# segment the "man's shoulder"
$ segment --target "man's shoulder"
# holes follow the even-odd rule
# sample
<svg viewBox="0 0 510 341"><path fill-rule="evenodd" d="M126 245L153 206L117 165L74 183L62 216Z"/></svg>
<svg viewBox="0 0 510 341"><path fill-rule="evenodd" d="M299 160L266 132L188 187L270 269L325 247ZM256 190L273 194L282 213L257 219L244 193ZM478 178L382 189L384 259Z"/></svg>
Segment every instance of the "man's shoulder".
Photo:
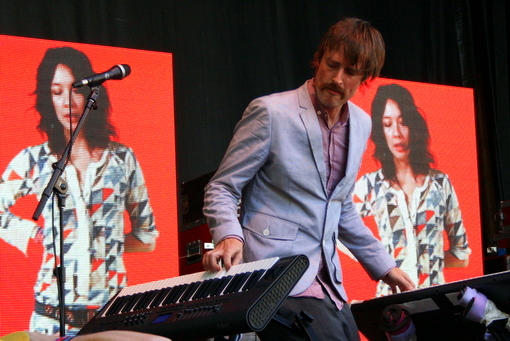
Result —
<svg viewBox="0 0 510 341"><path fill-rule="evenodd" d="M289 90L285 90L277 92L275 92L255 98L252 102L280 103L298 103L298 97L304 95L302 94L305 90L307 94L306 86L306 82L305 84L297 88Z"/></svg>
<svg viewBox="0 0 510 341"><path fill-rule="evenodd" d="M348 101L349 114L351 122L354 126L362 127L369 133L370 133L372 125L371 116L365 111L357 105L354 103L350 101Z"/></svg>
<svg viewBox="0 0 510 341"><path fill-rule="evenodd" d="M370 115L363 109L353 102L352 101L348 101L349 110L351 114L356 115L358 115L365 118L370 118Z"/></svg>

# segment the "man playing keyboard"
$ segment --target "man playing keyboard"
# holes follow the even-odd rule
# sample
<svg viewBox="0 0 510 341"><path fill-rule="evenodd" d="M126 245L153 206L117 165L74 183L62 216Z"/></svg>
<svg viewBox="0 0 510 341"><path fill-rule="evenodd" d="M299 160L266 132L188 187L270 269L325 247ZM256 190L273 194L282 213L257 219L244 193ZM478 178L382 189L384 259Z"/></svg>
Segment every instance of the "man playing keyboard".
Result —
<svg viewBox="0 0 510 341"><path fill-rule="evenodd" d="M385 52L382 35L367 22L353 18L347 18L333 25L325 35L314 57L315 76L297 89L258 98L251 102L235 130L233 138L217 171L205 189L204 212L216 247L204 255L203 264L206 270L219 271L221 259L227 269L236 264L268 258L305 254L311 262L309 267L278 311L278 315L292 321L303 309L315 318L311 325L320 340L359 340L357 327L347 302L336 244L337 238L353 253L373 280L383 280L393 288L403 291L414 289L414 285L407 275L397 268L392 258L364 224L355 209L351 196L356 177L371 129L370 116L349 101L360 87L378 76L383 65ZM306 335L291 332L282 324L273 321L262 331L257 333L261 340L307 340ZM241 200L241 212L238 218L238 204Z"/></svg>

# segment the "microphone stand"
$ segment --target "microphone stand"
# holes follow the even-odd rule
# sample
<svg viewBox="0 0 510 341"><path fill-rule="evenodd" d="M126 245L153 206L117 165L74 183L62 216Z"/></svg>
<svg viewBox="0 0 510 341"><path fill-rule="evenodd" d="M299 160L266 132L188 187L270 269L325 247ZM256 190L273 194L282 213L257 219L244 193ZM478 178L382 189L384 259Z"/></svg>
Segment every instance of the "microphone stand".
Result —
<svg viewBox="0 0 510 341"><path fill-rule="evenodd" d="M63 213L68 185L61 177L70 156L70 152L75 141L90 110L97 110L97 98L99 94L100 85L92 87L87 103L75 129L61 157L53 166L54 171L51 178L40 199L32 218L37 222L47 201L53 192L57 197L58 207L59 211L60 239L60 265L54 269L54 275L57 279L59 307L60 335L61 337L65 336L65 296L64 292L65 288L64 248L64 234Z"/></svg>

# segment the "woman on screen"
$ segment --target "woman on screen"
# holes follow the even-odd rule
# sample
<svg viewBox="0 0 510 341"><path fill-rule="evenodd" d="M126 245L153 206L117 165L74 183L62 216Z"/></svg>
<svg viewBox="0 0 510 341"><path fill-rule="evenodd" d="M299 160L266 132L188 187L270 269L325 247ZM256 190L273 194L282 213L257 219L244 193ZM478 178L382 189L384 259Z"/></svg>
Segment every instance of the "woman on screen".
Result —
<svg viewBox="0 0 510 341"><path fill-rule="evenodd" d="M158 236L143 174L135 156L130 148L111 139L116 137L114 126L109 122L110 104L106 89L102 88L97 101L98 110L91 110L73 146L70 159L62 176L69 186L63 211L64 237L65 300L68 325L66 335L73 335L119 290L127 285L126 271L123 259L123 252L144 252L153 250ZM20 198L29 194L36 194L39 200L53 173L52 167L64 150L84 110L89 88L72 88L73 82L94 74L90 61L84 53L69 47L60 47L47 50L38 68L35 93L36 99L35 109L40 115L38 130L48 138L46 142L22 150L9 164L0 181L0 237L25 253L30 237L43 244L42 264L36 280L34 310L31 320L30 330L50 334L59 333L59 321L57 285L54 269L59 263L60 247L59 214L56 203L53 213L51 201L47 203L42 213L44 223L39 226L34 221L20 218L9 210ZM124 227L124 213L129 215L131 228L126 235Z"/></svg>
<svg viewBox="0 0 510 341"><path fill-rule="evenodd" d="M356 183L354 193L354 201L362 218L372 215L375 220L380 238L390 254L394 257L398 266L407 273L419 288L445 283L443 267L463 267L467 266L471 250L468 246L467 238L457 197L453 187L447 175L431 166L435 160L429 149L429 131L425 120L416 105L410 92L399 84L380 85L372 104L372 122L373 126L371 138L375 145L374 157L381 167L377 171L363 175ZM391 288L379 281L376 296L384 296L392 293ZM445 246L445 234L448 241Z"/></svg>

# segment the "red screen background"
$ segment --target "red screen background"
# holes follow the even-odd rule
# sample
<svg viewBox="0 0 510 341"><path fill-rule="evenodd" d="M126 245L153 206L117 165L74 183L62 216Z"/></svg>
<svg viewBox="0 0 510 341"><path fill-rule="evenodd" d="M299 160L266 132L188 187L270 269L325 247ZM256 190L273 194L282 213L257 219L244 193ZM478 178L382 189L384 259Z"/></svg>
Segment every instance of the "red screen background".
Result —
<svg viewBox="0 0 510 341"><path fill-rule="evenodd" d="M119 135L119 141L133 148L145 176L159 234L155 251L148 253L125 254L129 285L178 276L178 208L176 179L172 55L166 53L7 36L0 36L0 118L0 172L4 171L10 160L25 147L41 143L45 140L37 131L38 114L33 110L36 70L47 48L61 46L72 46L86 53L92 62L95 72L102 72L117 64L131 65L131 75L122 80L110 80L102 85L108 89L112 105L112 119ZM358 92L353 101L369 113L372 100L379 85L389 83L399 83L410 90L417 104L425 115L431 135L431 150L436 158L436 168L449 175L458 196L472 252L468 268L459 269L445 269L445 278L449 282L483 275L476 139L473 93L471 89L380 78ZM34 302L33 287L40 264L42 251L39 244L30 243L27 257L10 245L0 241L0 336L13 331L27 329ZM375 292L375 285L357 263L345 255L341 255L346 288L350 300L371 299ZM38 203L34 197L27 197L16 205L15 211L26 218L31 217ZM369 142L359 175L379 169L372 158L373 145ZM376 232L375 225L366 222Z"/></svg>
<svg viewBox="0 0 510 341"><path fill-rule="evenodd" d="M71 46L87 54L96 73L105 71L117 64L128 64L131 68L131 74L123 80L110 80L104 83L100 91L108 90L112 106L112 122L117 129L118 141L132 148L140 164L145 177L157 228L160 232L154 252L124 254L129 286L154 280L178 276L178 214L175 151L174 107L172 54L158 52L7 36L0 36L0 133L0 172L3 172L13 157L28 146L39 144L45 141L36 129L39 114L33 110L35 98L32 94L35 89L36 70L46 50L51 47ZM42 250L41 245L30 242L27 256L0 239L0 335L27 329L34 303L33 288L41 262ZM28 196L16 204L14 211L30 220L37 205L36 196ZM52 205L50 199L46 205Z"/></svg>
<svg viewBox="0 0 510 341"><path fill-rule="evenodd" d="M352 101L370 114L372 101L379 86L385 84L394 83L399 84L408 89L412 94L416 104L421 110L427 122L431 137L430 149L436 160L434 167L448 175L457 194L467 233L468 241L472 252L470 256L468 268L444 268L445 280L449 282L472 278L483 275L483 264L480 215L475 116L473 89L382 78L378 78L366 88L360 88ZM341 259L347 293L350 301L355 300L366 300L374 297L376 289L376 282L372 281L357 262L342 253ZM372 158L374 148L373 143L369 141L358 176L377 170L381 167ZM378 237L377 230L374 220L366 217L365 222Z"/></svg>

